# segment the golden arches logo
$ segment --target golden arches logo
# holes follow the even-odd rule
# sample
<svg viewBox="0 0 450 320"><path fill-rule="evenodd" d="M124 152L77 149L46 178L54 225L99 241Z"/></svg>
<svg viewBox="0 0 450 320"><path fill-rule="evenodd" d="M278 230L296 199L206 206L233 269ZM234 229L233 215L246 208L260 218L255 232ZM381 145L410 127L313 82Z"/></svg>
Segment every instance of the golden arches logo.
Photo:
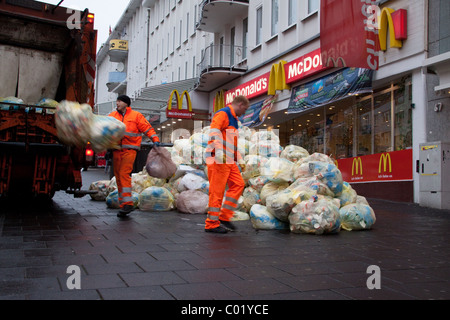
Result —
<svg viewBox="0 0 450 320"><path fill-rule="evenodd" d="M168 100L167 107L168 111L172 110L173 99L175 94L176 109L181 110L182 110L183 106L183 100L185 96L186 98L186 102L188 111L192 113L192 105L189 93L186 91L183 92L181 96L177 90L173 90L170 95Z"/></svg>
<svg viewBox="0 0 450 320"><path fill-rule="evenodd" d="M363 175L363 170L362 159L359 157L353 159L352 168L352 176L359 175Z"/></svg>
<svg viewBox="0 0 450 320"><path fill-rule="evenodd" d="M402 41L396 39L394 23L392 16L395 10L390 8L383 8L380 15L379 20L379 36L380 48L383 52L387 50L387 31L389 28L389 32L390 46L392 48L401 48L403 45Z"/></svg>
<svg viewBox="0 0 450 320"><path fill-rule="evenodd" d="M223 90L221 90L217 92L214 100L214 113L225 107L225 91Z"/></svg>
<svg viewBox="0 0 450 320"><path fill-rule="evenodd" d="M334 67L343 67L347 67L347 65L343 57L342 58L341 56L336 59L335 59L332 57L328 57L325 65L328 66L332 65ZM341 62L341 66L339 64L339 62ZM331 63L333 64L330 64Z"/></svg>
<svg viewBox="0 0 450 320"><path fill-rule="evenodd" d="M277 90L286 90L290 89L290 86L286 84L286 78L284 65L288 62L281 60L278 64L273 64L271 70L269 78L268 91L268 95L275 95Z"/></svg>
<svg viewBox="0 0 450 320"><path fill-rule="evenodd" d="M391 157L389 153L385 153L381 155L379 163L379 173L381 173L382 171L382 163L383 165L383 172L386 172L389 170L389 173L392 173L392 162ZM387 166L388 165L390 166Z"/></svg>

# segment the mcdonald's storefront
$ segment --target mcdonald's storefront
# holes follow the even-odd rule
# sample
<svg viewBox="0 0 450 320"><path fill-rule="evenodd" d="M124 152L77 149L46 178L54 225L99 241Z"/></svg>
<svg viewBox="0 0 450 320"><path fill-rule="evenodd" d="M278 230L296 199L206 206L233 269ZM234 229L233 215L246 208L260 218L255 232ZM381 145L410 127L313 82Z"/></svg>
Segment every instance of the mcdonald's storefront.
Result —
<svg viewBox="0 0 450 320"><path fill-rule="evenodd" d="M317 152L329 155L335 159L345 181L349 182L358 193L367 197L414 203L413 154L412 146L413 128L412 79L411 74L402 75L394 80L384 81L377 81L377 87L373 87L373 71L354 68L331 69L322 67L320 48L289 62L281 61L271 66L271 72L258 76L216 96L214 111L221 108L217 101L231 102L233 97L240 94L246 95L250 100L251 106L245 115L240 119L243 124L257 130L275 130L281 141L281 146L294 145L302 146L311 153Z"/></svg>

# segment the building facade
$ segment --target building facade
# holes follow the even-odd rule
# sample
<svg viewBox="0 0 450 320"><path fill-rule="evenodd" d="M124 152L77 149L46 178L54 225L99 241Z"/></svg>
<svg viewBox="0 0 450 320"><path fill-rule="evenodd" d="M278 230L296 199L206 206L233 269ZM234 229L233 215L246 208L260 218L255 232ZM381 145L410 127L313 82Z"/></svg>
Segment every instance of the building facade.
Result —
<svg viewBox="0 0 450 320"><path fill-rule="evenodd" d="M371 83L367 89L328 102L310 99L302 109L294 108L294 104L305 97L304 90L323 94L331 84L343 79L342 86L348 86L351 78L363 71L349 68L324 68L321 60L320 29L320 0L260 0L238 1L188 0L133 0L108 40L128 40L128 53L121 52L122 62L110 62L115 50L109 43L100 49L98 58L97 103L100 114L109 109L117 94L126 93L134 99L133 105L146 113L165 142L190 134L197 128L208 125L208 118L237 94L246 94L252 103L252 111L261 112L262 103L271 99L270 113L250 125L257 130L276 130L283 146L294 144L306 148L310 153L317 152L332 155L346 179L362 195L399 201L422 203L427 206L446 207L445 203L435 197L436 192L449 191L445 185L438 190L423 191L424 172L420 172L422 144L439 141L448 142L450 133L446 126L450 116L448 71L449 67L448 1L400 0L378 1L379 9L389 8L391 12L401 11L406 20L402 22L404 37L399 46L393 46L388 36L386 50L379 52L379 69L370 75ZM194 120L175 121L164 117L168 99L172 90L188 91L195 115ZM388 30L401 27L388 25Z"/></svg>

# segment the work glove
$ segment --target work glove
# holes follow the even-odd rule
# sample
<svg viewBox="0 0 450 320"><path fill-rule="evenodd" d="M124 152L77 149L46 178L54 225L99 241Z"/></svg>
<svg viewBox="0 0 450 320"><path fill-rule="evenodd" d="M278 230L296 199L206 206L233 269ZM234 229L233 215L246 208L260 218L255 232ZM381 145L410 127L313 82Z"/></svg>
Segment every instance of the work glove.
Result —
<svg viewBox="0 0 450 320"><path fill-rule="evenodd" d="M154 147L160 147L161 146L160 142L156 141L158 142L154 142Z"/></svg>
<svg viewBox="0 0 450 320"><path fill-rule="evenodd" d="M243 162L242 164L239 164L241 171L242 172L244 172L246 170L246 166Z"/></svg>

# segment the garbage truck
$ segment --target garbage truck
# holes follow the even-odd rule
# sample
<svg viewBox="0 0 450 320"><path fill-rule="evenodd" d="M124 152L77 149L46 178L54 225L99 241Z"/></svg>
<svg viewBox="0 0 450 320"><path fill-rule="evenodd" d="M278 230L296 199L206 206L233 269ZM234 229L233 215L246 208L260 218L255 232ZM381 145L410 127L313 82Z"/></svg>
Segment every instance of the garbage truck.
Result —
<svg viewBox="0 0 450 320"><path fill-rule="evenodd" d="M94 28L94 15L87 9L80 11L60 6L61 0L57 5L31 0L0 0L0 199L11 196L52 198L56 191L65 191L77 197L83 196L89 192L81 190L82 184L81 170L89 165L92 160L92 151L88 147L73 147L65 145L59 141L55 124L55 110L58 102L65 100L89 104L93 109L94 103L94 88L97 32Z"/></svg>

